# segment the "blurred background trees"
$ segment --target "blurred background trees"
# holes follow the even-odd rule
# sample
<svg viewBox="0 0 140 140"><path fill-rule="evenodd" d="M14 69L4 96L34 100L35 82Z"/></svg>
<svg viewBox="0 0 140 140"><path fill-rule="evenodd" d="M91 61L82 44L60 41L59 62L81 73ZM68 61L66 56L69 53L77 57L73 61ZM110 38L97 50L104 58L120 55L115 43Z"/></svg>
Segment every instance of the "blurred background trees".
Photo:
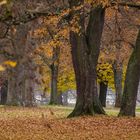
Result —
<svg viewBox="0 0 140 140"><path fill-rule="evenodd" d="M40 94L42 98L50 95L49 104L63 104L66 96L65 97L67 91L76 91L77 95L76 99L76 104L74 110L69 116L77 116L85 114L105 114L104 110L102 106L106 107L106 101L107 91L110 87L115 93L115 107L121 107L120 115L126 115L135 116L136 99L139 80L139 42L139 36L137 36L140 25L140 5L138 0L125 2L126 1L119 1L97 0L73 0L47 1L27 0L23 1L7 0L0 0L0 58L1 104L17 105L22 106L36 106L36 94ZM136 59L135 62L132 57ZM133 65L134 69L130 66ZM131 102L133 104L127 104Z"/></svg>

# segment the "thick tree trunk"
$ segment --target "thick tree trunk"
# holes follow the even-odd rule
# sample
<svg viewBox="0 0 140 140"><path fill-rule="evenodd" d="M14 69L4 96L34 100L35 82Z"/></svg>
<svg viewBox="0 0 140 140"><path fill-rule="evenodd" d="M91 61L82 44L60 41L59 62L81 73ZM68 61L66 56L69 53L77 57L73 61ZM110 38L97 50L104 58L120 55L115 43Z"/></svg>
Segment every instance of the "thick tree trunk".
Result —
<svg viewBox="0 0 140 140"><path fill-rule="evenodd" d="M22 106L29 107L31 107L36 106L35 102L34 93L34 89L33 91L34 87L35 83L34 84L34 79L33 79L30 77L33 73L34 72L29 70L28 72L29 76L28 74L24 82L26 83L23 83L24 85L22 93L22 98L21 103L22 101Z"/></svg>
<svg viewBox="0 0 140 140"><path fill-rule="evenodd" d="M107 92L108 84L103 82L100 82L100 88L99 99L103 107L106 107L106 100Z"/></svg>
<svg viewBox="0 0 140 140"><path fill-rule="evenodd" d="M31 79L31 75L33 74L33 71L26 69L25 71L25 67L21 64L17 65L12 74L9 78L8 83L8 91L7 104L10 105L26 106L30 107L35 105L35 103L33 91L34 86L33 83L33 79Z"/></svg>
<svg viewBox="0 0 140 140"><path fill-rule="evenodd" d="M131 55L128 65L126 75L124 90L122 100L121 109L119 115L120 116L133 116L134 118L135 114L135 111L137 95L139 82L140 76L140 29L138 35L136 42L136 45Z"/></svg>
<svg viewBox="0 0 140 140"><path fill-rule="evenodd" d="M50 103L51 105L56 104L57 104L57 87L58 73L58 65L52 64L51 67L51 90Z"/></svg>
<svg viewBox="0 0 140 140"><path fill-rule="evenodd" d="M1 105L5 105L7 100L7 96L8 86L8 81L6 80L3 84L1 88L1 102L0 103Z"/></svg>
<svg viewBox="0 0 140 140"><path fill-rule="evenodd" d="M30 40L30 36L28 36L29 28L30 27L26 24L22 24L18 26L17 25L16 32L13 33L13 49L17 64L10 72L8 82L8 87L7 104L10 105L14 105L29 106L33 106L35 105L33 92L34 84L33 86L35 76L34 73L34 64L31 58L30 57L30 45L31 47Z"/></svg>
<svg viewBox="0 0 140 140"><path fill-rule="evenodd" d="M105 114L98 97L97 91L96 74L96 67L99 54L100 46L101 35L102 33L104 21L104 10L101 6L97 6L97 7L91 9L89 22L88 25L86 32L84 22L85 17L84 13L82 9L76 11L72 11L71 16L71 20L72 22L75 17L75 16L79 18L78 21L79 31L78 33L74 31L70 31L70 39L72 50L72 56L73 64L75 72L77 89L77 99L75 107L73 111L68 117L72 117L82 115L92 115L95 113L101 114ZM70 3L70 7L82 5L83 4L83 0L71 0Z"/></svg>
<svg viewBox="0 0 140 140"><path fill-rule="evenodd" d="M16 73L11 73L8 79L8 86L7 101L7 105L19 105L18 95L16 91L16 86L17 80Z"/></svg>
<svg viewBox="0 0 140 140"><path fill-rule="evenodd" d="M115 103L115 107L120 107L121 105L122 91L122 80L123 72L122 63L120 63L118 64L116 60L113 65L114 78L114 82L116 95Z"/></svg>

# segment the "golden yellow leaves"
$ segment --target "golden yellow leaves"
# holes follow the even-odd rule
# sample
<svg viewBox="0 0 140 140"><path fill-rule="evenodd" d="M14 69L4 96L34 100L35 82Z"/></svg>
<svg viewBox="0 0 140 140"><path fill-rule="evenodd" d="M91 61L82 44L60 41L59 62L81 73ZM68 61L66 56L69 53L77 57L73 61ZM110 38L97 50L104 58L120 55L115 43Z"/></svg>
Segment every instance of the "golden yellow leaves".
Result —
<svg viewBox="0 0 140 140"><path fill-rule="evenodd" d="M52 40L48 42L47 45L48 46L55 48L59 46L59 47L63 45L63 43L61 41L57 40Z"/></svg>
<svg viewBox="0 0 140 140"><path fill-rule="evenodd" d="M0 71L5 71L5 69L1 64L0 67Z"/></svg>
<svg viewBox="0 0 140 140"><path fill-rule="evenodd" d="M5 71L7 67L14 67L18 64L14 61L9 60L5 61L1 64L0 65L0 71Z"/></svg>
<svg viewBox="0 0 140 140"><path fill-rule="evenodd" d="M108 63L101 63L97 65L97 75L98 79L97 79L99 83L101 82L108 83L111 88L114 88L114 77L112 65Z"/></svg>
<svg viewBox="0 0 140 140"><path fill-rule="evenodd" d="M8 65L12 67L14 67L18 64L14 61L8 60L9 61L6 61L5 60L4 65Z"/></svg>
<svg viewBox="0 0 140 140"><path fill-rule="evenodd" d="M75 90L76 88L75 76L74 71L70 70L72 71L63 71L63 74L59 75L58 82L58 91L64 92L71 89L71 90Z"/></svg>

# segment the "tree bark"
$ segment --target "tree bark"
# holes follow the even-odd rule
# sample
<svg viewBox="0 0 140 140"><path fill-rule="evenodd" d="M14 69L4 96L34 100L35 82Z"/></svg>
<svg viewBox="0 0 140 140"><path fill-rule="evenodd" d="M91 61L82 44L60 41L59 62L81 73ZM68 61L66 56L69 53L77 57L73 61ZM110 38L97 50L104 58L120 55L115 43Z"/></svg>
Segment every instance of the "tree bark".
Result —
<svg viewBox="0 0 140 140"><path fill-rule="evenodd" d="M58 73L58 65L52 64L51 67L51 90L50 103L51 105L56 104L57 104L57 87Z"/></svg>
<svg viewBox="0 0 140 140"><path fill-rule="evenodd" d="M33 71L32 71L27 68L25 68L23 64L18 64L9 78L8 83L9 83L8 86L8 92L7 103L8 105L25 106L30 107L35 105L34 95L33 93L34 83L32 78L31 80L31 76L33 73Z"/></svg>
<svg viewBox="0 0 140 140"><path fill-rule="evenodd" d="M7 104L10 105L29 106L34 106L35 104L33 92L34 80L35 77L33 69L34 69L34 64L31 58L30 57L30 51L28 51L32 48L28 48L31 46L30 41L30 36L28 36L29 28L30 27L26 24L22 24L18 26L17 25L16 32L12 34L14 35L12 36L13 40L13 46L14 55L16 59L15 60L17 63L16 67L15 67L9 72L8 87Z"/></svg>
<svg viewBox="0 0 140 140"><path fill-rule="evenodd" d="M59 61L60 51L60 47L57 46L56 48L53 48L53 58L52 56L53 63L49 66L51 71L51 92L50 101L50 105L57 104L58 89L57 85L58 81L58 77L59 67Z"/></svg>
<svg viewBox="0 0 140 140"><path fill-rule="evenodd" d="M114 61L113 67L114 77L114 81L116 96L115 103L115 107L120 107L121 105L122 91L122 80L123 72L122 63L117 64L119 63L116 61L118 60Z"/></svg>
<svg viewBox="0 0 140 140"><path fill-rule="evenodd" d="M62 97L62 93L59 93L57 96L57 105L63 105Z"/></svg>
<svg viewBox="0 0 140 140"><path fill-rule="evenodd" d="M76 78L77 92L77 99L75 107L73 111L68 117L80 116L81 115L92 115L95 113L101 114L105 114L98 97L97 91L96 74L96 67L98 59L99 54L101 37L103 28L104 20L104 10L101 6L97 6L97 7L91 9L89 21L86 32L85 29L85 17L83 8L79 10L71 12L71 21L76 17L78 17L78 26L80 27L78 33L72 30L70 32L70 40L72 51L72 59ZM82 0L70 0L69 2L70 4L70 8L72 9L74 5L76 7L82 5L84 1Z"/></svg>
<svg viewBox="0 0 140 140"><path fill-rule="evenodd" d="M3 105L5 105L7 100L7 93L8 85L8 81L6 80L3 84L1 88L1 100L0 104Z"/></svg>
<svg viewBox="0 0 140 140"><path fill-rule="evenodd" d="M99 99L103 107L106 107L106 100L107 92L108 84L103 82L100 82L100 88Z"/></svg>
<svg viewBox="0 0 140 140"><path fill-rule="evenodd" d="M67 106L68 104L68 92L64 92L66 93L63 93L63 105Z"/></svg>
<svg viewBox="0 0 140 140"><path fill-rule="evenodd" d="M137 95L139 82L140 76L140 29L137 37L137 38L135 47L133 51L129 60L128 66L127 69L125 83L123 95L122 100L121 109L119 115L120 116L133 116L134 118L135 114L135 111Z"/></svg>
<svg viewBox="0 0 140 140"><path fill-rule="evenodd" d="M8 88L7 101L7 105L19 105L19 101L18 92L16 91L17 85L16 87L17 81L17 77L16 73L17 71L15 67L13 72L13 69L10 73L10 76L8 78Z"/></svg>

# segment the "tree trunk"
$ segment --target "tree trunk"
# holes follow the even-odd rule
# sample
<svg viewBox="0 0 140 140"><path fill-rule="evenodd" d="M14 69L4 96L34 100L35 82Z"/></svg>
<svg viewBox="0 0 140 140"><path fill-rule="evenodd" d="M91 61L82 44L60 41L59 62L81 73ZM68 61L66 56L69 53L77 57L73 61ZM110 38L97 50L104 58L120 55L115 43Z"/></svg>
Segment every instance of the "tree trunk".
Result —
<svg viewBox="0 0 140 140"><path fill-rule="evenodd" d="M77 99L75 107L73 111L68 117L71 117L83 115L92 115L95 113L101 114L105 114L98 97L97 91L97 87L96 78L97 78L96 73L96 68L99 54L101 37L104 21L104 10L101 6L97 6L97 7L91 9L89 21L86 32L85 29L85 16L83 10L83 9L71 12L71 19L72 23L75 17L78 17L77 21L79 28L80 26L78 33L75 31L71 30L70 33L70 41L72 49L72 57L75 74L76 78L77 92ZM78 7L76 6L82 5L84 1L82 0L72 0L70 1L69 1L71 10L74 6ZM73 26L75 25L70 25Z"/></svg>
<svg viewBox="0 0 140 140"><path fill-rule="evenodd" d="M115 103L115 107L120 107L121 105L122 91L122 80L123 72L122 63L119 63L118 65L117 61L118 60L114 61L113 67L114 77L114 81L116 96Z"/></svg>
<svg viewBox="0 0 140 140"><path fill-rule="evenodd" d="M68 92L64 92L66 93L63 93L63 105L67 106L68 104Z"/></svg>
<svg viewBox="0 0 140 140"><path fill-rule="evenodd" d="M137 95L139 82L140 76L140 29L138 35L136 42L136 45L133 51L129 60L128 66L127 69L125 83L123 95L122 100L121 109L119 115L120 116L133 116L134 118L135 114L135 111Z"/></svg>
<svg viewBox="0 0 140 140"><path fill-rule="evenodd" d="M51 71L51 90L50 103L51 105L56 104L57 104L57 100L58 92L57 94L58 90L57 84L58 80L58 76L59 64L60 48L60 47L57 46L56 48L53 48L53 55L52 60L53 58L53 63L49 66Z"/></svg>
<svg viewBox="0 0 140 140"><path fill-rule="evenodd" d="M58 65L52 64L51 67L51 90L50 103L51 105L56 104L57 104L57 87L58 73Z"/></svg>
<svg viewBox="0 0 140 140"><path fill-rule="evenodd" d="M3 84L1 88L1 104L0 102L1 105L5 105L7 100L7 93L8 85L8 81L6 80Z"/></svg>
<svg viewBox="0 0 140 140"><path fill-rule="evenodd" d="M17 25L16 32L14 32L12 37L13 39L13 43L12 41L14 52L15 58L16 58L15 60L17 63L16 67L15 67L9 72L8 87L7 104L10 105L31 106L34 106L35 104L33 92L34 84L33 86L35 76L34 73L34 64L31 58L29 57L31 56L30 53L31 47L30 49L31 43L30 36L28 36L29 28L30 27L26 24L22 24L18 26Z"/></svg>
<svg viewBox="0 0 140 140"><path fill-rule="evenodd" d="M35 105L35 103L33 91L34 86L33 83L33 79L31 79L31 75L33 74L33 71L32 71L27 68L25 68L23 64L18 64L20 65L17 65L12 74L9 78L8 83L8 91L7 104L10 105L26 106L30 107Z"/></svg>
<svg viewBox="0 0 140 140"><path fill-rule="evenodd" d="M62 97L62 93L59 93L57 96L57 105L63 105Z"/></svg>
<svg viewBox="0 0 140 140"><path fill-rule="evenodd" d="M14 73L15 72L11 73L8 79L8 88L7 101L7 105L19 105L18 95L16 91L16 83L17 81L16 72Z"/></svg>
<svg viewBox="0 0 140 140"><path fill-rule="evenodd" d="M103 82L100 82L100 88L99 99L103 107L106 107L106 98L107 92L108 84Z"/></svg>

